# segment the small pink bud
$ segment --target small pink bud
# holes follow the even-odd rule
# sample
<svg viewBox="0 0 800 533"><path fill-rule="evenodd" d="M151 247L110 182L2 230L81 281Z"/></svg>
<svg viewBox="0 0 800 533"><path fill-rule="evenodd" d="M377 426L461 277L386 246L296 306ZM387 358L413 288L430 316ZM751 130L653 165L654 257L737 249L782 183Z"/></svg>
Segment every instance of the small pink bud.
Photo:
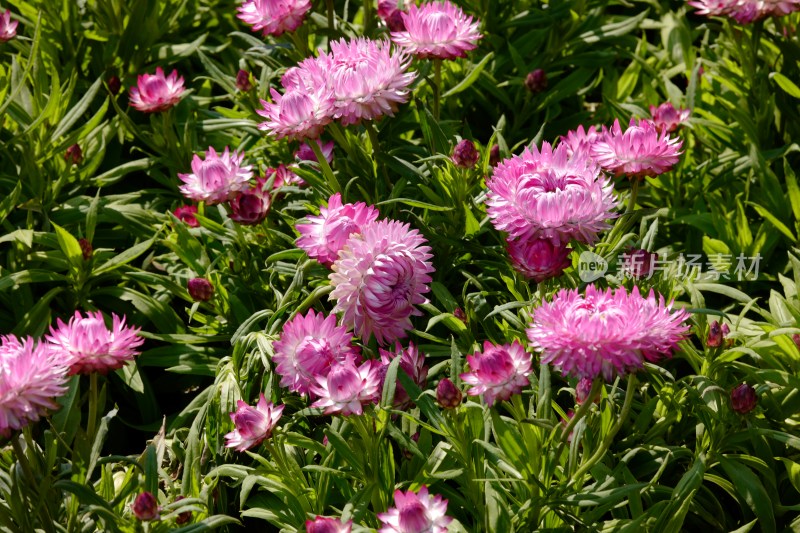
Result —
<svg viewBox="0 0 800 533"><path fill-rule="evenodd" d="M176 517L175 521L177 525L182 525L188 523L192 518L192 511L186 511L181 513ZM185 496L180 495L176 498L175 502L185 499Z"/></svg>
<svg viewBox="0 0 800 533"><path fill-rule="evenodd" d="M525 80L525 86L530 92L535 94L545 91L548 85L548 80L545 71L542 69L536 69L528 74Z"/></svg>
<svg viewBox="0 0 800 533"><path fill-rule="evenodd" d="M655 269L655 265L658 258L658 254L649 252L643 249L639 249L633 248L628 253L623 255L623 263L622 268L624 273L629 275L637 279L647 278L651 277Z"/></svg>
<svg viewBox="0 0 800 533"><path fill-rule="evenodd" d="M188 292L194 301L208 301L213 297L214 289L210 281L204 278L197 277L189 280L188 285Z"/></svg>
<svg viewBox="0 0 800 533"><path fill-rule="evenodd" d="M500 163L501 159L500 152L500 148L498 144L494 144L490 151L489 164L493 167Z"/></svg>
<svg viewBox="0 0 800 533"><path fill-rule="evenodd" d="M195 216L197 212L197 207L192 205L184 205L186 206L181 206L175 209L173 213L178 219L188 226L194 228L199 226L199 222L197 220Z"/></svg>
<svg viewBox="0 0 800 533"><path fill-rule="evenodd" d="M792 337L792 339L796 346L800 349L800 334L793 334Z"/></svg>
<svg viewBox="0 0 800 533"><path fill-rule="evenodd" d="M451 159L455 165L461 168L473 168L479 159L479 154L473 142L467 139L462 139L455 147Z"/></svg>
<svg viewBox="0 0 800 533"><path fill-rule="evenodd" d="M119 77L113 74L107 81L109 90L114 97L120 92L121 88L121 82Z"/></svg>
<svg viewBox="0 0 800 533"><path fill-rule="evenodd" d="M229 203L231 210L230 218L237 223L244 225L255 225L260 223L266 218L271 206L271 198L268 191L263 191L259 186L239 192Z"/></svg>
<svg viewBox="0 0 800 533"><path fill-rule="evenodd" d="M467 317L464 311L459 307L458 307L453 311L453 315L460 320L465 323L467 322Z"/></svg>
<svg viewBox="0 0 800 533"><path fill-rule="evenodd" d="M236 85L237 89L243 92L248 92L252 89L253 85L250 81L250 73L244 70L239 70L237 74L236 81Z"/></svg>
<svg viewBox="0 0 800 533"><path fill-rule="evenodd" d="M399 10L395 10L387 17L384 20L389 30L393 32L399 32L406 31L405 22L403 18L403 11Z"/></svg>
<svg viewBox="0 0 800 533"><path fill-rule="evenodd" d="M343 524L340 519L320 516L316 516L314 520L307 520L305 524L305 528L306 533L350 533L352 526L352 519Z"/></svg>
<svg viewBox="0 0 800 533"><path fill-rule="evenodd" d="M518 239L507 241L508 251L512 266L520 273L538 283L562 275L563 271L571 265L569 257L572 249L562 244L554 245L550 239Z"/></svg>
<svg viewBox="0 0 800 533"><path fill-rule="evenodd" d="M734 388L731 392L731 403L733 410L742 415L746 414L753 410L756 406L758 401L758 397L754 388L747 384L743 383Z"/></svg>
<svg viewBox="0 0 800 533"><path fill-rule="evenodd" d="M78 242L81 249L84 260L87 261L91 259L93 254L93 249L91 244L86 238L82 238L78 240Z"/></svg>
<svg viewBox="0 0 800 533"><path fill-rule="evenodd" d="M455 409L461 405L463 394L449 378L444 378L439 381L436 390L437 401L440 406L446 409Z"/></svg>
<svg viewBox="0 0 800 533"><path fill-rule="evenodd" d="M156 498L150 492L144 491L137 496L132 506L133 512L137 519L144 521L160 520L160 516L159 507Z"/></svg>
<svg viewBox="0 0 800 533"><path fill-rule="evenodd" d="M729 326L726 324L721 324L715 320L710 324L706 345L711 348L716 348L722 346L723 340L729 332Z"/></svg>
<svg viewBox="0 0 800 533"><path fill-rule="evenodd" d="M73 165L79 165L83 159L81 147L77 143L70 146L65 152L64 157L68 164Z"/></svg>
<svg viewBox="0 0 800 533"><path fill-rule="evenodd" d="M593 384L593 380L590 378L582 378L576 386L576 404L582 404L587 400L590 393L592 389ZM594 399L595 403L600 399L596 396Z"/></svg>

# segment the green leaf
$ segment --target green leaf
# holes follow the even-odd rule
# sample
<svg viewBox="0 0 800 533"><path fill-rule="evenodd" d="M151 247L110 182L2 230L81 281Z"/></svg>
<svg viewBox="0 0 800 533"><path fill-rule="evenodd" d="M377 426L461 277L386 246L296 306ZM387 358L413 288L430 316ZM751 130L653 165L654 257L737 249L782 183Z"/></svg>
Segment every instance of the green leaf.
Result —
<svg viewBox="0 0 800 533"><path fill-rule="evenodd" d="M416 200L405 198L394 198L386 200L377 203L378 206L383 205L395 203L401 203L413 207L417 207L427 209L434 211L449 211L454 208L450 207L440 206L423 202Z"/></svg>
<svg viewBox="0 0 800 533"><path fill-rule="evenodd" d="M771 223L777 229L786 236L793 242L797 242L796 238L788 227L774 216L770 211L759 205L752 202L747 202L747 204L752 206L760 215Z"/></svg>
<svg viewBox="0 0 800 533"><path fill-rule="evenodd" d="M463 91L470 87L477 79L488 63L493 57L493 52L490 52L476 65L472 69L458 84L443 94L441 98L446 98Z"/></svg>
<svg viewBox="0 0 800 533"><path fill-rule="evenodd" d="M56 128L50 138L50 142L55 142L60 137L69 131L69 130L81 117L87 110L102 85L103 77L101 76L88 88L83 96L70 110L63 118Z"/></svg>
<svg viewBox="0 0 800 533"><path fill-rule="evenodd" d="M98 275L109 272L132 261L147 251L152 246L155 241L156 237L153 237L130 248L122 252L102 265L94 269L93 275Z"/></svg>
<svg viewBox="0 0 800 533"><path fill-rule="evenodd" d="M765 533L775 533L776 525L772 501L760 480L748 467L738 461L724 457L719 458L720 464L732 483L735 490L742 499L753 511L760 521L760 530Z"/></svg>
<svg viewBox="0 0 800 533"><path fill-rule="evenodd" d="M76 270L80 270L84 262L82 251L77 239L66 230L55 223L51 222L52 226L54 227L60 248L68 260Z"/></svg>
<svg viewBox="0 0 800 533"><path fill-rule="evenodd" d="M776 82L781 89L792 97L800 99L800 88L792 81L788 78L782 74L777 72L774 72L769 75L772 80Z"/></svg>

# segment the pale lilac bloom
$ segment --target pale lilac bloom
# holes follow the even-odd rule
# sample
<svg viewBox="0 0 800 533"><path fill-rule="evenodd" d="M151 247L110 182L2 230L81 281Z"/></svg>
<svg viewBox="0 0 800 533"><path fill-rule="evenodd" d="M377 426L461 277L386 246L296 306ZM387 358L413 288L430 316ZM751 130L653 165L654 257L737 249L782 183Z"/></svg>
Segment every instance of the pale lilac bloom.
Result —
<svg viewBox="0 0 800 533"><path fill-rule="evenodd" d="M340 414L344 416L352 414L359 415L363 414L363 405L375 403L379 397L381 384L380 365L375 361L367 360L358 367L351 361L340 363L332 367L326 375L317 375L315 384L311 385L311 392L319 398L311 407L325 408L324 414Z"/></svg>
<svg viewBox="0 0 800 533"><path fill-rule="evenodd" d="M468 391L468 395L475 396L483 394L483 399L488 406L492 406L496 400L507 400L514 394L518 393L529 384L528 376L531 371L531 354L527 353L520 343L515 340L512 344L494 345L488 341L484 342L483 353L479 352L466 357L471 371L460 375L461 380L472 386Z"/></svg>
<svg viewBox="0 0 800 533"><path fill-rule="evenodd" d="M351 533L352 524L352 520L348 520L345 524L340 519L330 517L316 516L314 520L307 520L305 524L306 533Z"/></svg>
<svg viewBox="0 0 800 533"><path fill-rule="evenodd" d="M691 113L690 109L677 109L668 101L657 106L649 106L652 121L659 130L669 133L674 132L683 123L687 121Z"/></svg>
<svg viewBox="0 0 800 533"><path fill-rule="evenodd" d="M543 143L541 152L535 147L502 162L495 167L492 177L487 182L488 189L487 212L497 230L507 232L510 239L549 239L555 244L566 244L572 239L591 244L597 239L597 233L610 227L606 220L618 216L614 211L619 205L613 191L613 186L597 165L581 152L568 157L567 145L561 144L554 151L549 143Z"/></svg>
<svg viewBox="0 0 800 533"><path fill-rule="evenodd" d="M138 75L137 86L130 89L130 105L142 112L150 113L164 111L172 107L179 102L184 91L184 79L178 75L178 71L174 70L166 77L162 68L157 66L155 75L146 74Z"/></svg>
<svg viewBox="0 0 800 533"><path fill-rule="evenodd" d="M588 156L592 145L600 138L601 134L594 125L585 130L583 125L579 125L577 129L569 131L566 136L560 136L559 146L565 144L567 153L571 158L577 154Z"/></svg>
<svg viewBox="0 0 800 533"><path fill-rule="evenodd" d="M379 351L382 365L382 373L385 379L385 373L389 366L396 357L400 357L399 368L403 370L414 382L419 388L424 388L427 380L428 369L425 363L425 355L419 351L418 347L413 342L409 342L408 347L404 349L398 341L393 351L389 351L382 348ZM394 405L398 407L404 407L410 403L410 399L408 394L398 380L396 384L394 399Z"/></svg>
<svg viewBox="0 0 800 533"><path fill-rule="evenodd" d="M185 184L178 187L185 197L199 202L202 201L209 205L218 204L232 199L240 191L249 185L249 181L253 176L252 167L248 165L241 165L244 156L243 152L230 152L228 146L220 156L213 147L209 147L204 160L195 153L191 165L192 173L188 174L179 173L178 176Z"/></svg>
<svg viewBox="0 0 800 533"><path fill-rule="evenodd" d="M334 263L329 277L334 288L329 298L336 301L334 312L342 312L342 323L348 327L352 327L365 344L374 334L379 344L384 345L407 336L407 330L412 328L410 317L423 314L415 306L429 301L422 295L430 291L431 274L434 270L431 263L431 249L422 235L407 224L391 220L382 220L365 225L359 234L352 234Z"/></svg>
<svg viewBox="0 0 800 533"><path fill-rule="evenodd" d="M302 161L309 161L318 162L317 157L310 145L305 141L294 154L295 159ZM334 141L323 142L319 139L317 139L309 142L316 142L319 147L322 154L328 163L330 165L333 161Z"/></svg>
<svg viewBox="0 0 800 533"><path fill-rule="evenodd" d="M12 431L18 430L36 421L50 410L57 410L59 406L55 399L66 392L68 362L48 344L43 342L36 343L31 337L20 339L13 335L0 336L0 436L9 437Z"/></svg>
<svg viewBox="0 0 800 533"><path fill-rule="evenodd" d="M299 314L285 324L279 340L274 343L273 363L277 366L275 370L281 377L280 385L302 395L308 394L317 377L326 377L332 366L346 362L359 362L361 358L358 349L352 345L352 336L344 326L337 326L336 317L332 315L327 317L311 310L304 316Z"/></svg>
<svg viewBox="0 0 800 533"><path fill-rule="evenodd" d="M565 268L569 267L571 263L569 256L571 249L563 244L554 245L550 240L544 239L520 239L507 241L507 248L513 267L519 272L538 283L548 279L560 276Z"/></svg>
<svg viewBox="0 0 800 533"><path fill-rule="evenodd" d="M617 119L610 130L605 130L599 140L592 145L589 155L604 169L610 171L617 175L625 175L632 179L658 175L670 170L678 161L681 153L682 140L678 137L670 138L665 130L660 132L652 121L645 119L639 120L632 118L627 129L623 132Z"/></svg>
<svg viewBox="0 0 800 533"><path fill-rule="evenodd" d="M125 318L112 314L113 323L111 329L107 328L101 312L87 312L85 317L77 310L68 323L64 323L61 319L57 319L57 327L50 326L50 334L46 336L46 340L51 343L61 359L69 368L69 375L98 373L103 374L123 367L127 362L132 360L140 353L137 349L145 340L138 335L139 328L125 326Z"/></svg>
<svg viewBox="0 0 800 533"><path fill-rule="evenodd" d="M270 191L265 188L267 179L262 177L257 179L257 185L241 190L234 198L230 200L229 205L231 209L230 216L231 220L243 225L255 225L261 223L266 217L271 206L271 200Z"/></svg>
<svg viewBox="0 0 800 533"><path fill-rule="evenodd" d="M408 7L408 12L402 14L406 31L391 32L392 41L407 52L420 58L453 59L466 56L466 52L475 49L478 41L482 36L478 28L479 22L468 16L457 6L446 0L442 2L429 2L418 6L412 3Z"/></svg>
<svg viewBox="0 0 800 533"><path fill-rule="evenodd" d="M533 348L541 352L541 361L552 365L564 375L593 379L601 375L609 382L616 375L624 375L642 368L645 362L656 362L671 353L688 329L684 322L690 315L684 310L671 311L672 304L666 305L663 296L658 296L651 290L647 298L642 297L637 286L629 294L624 288L601 290L589 284L584 297L576 290L561 289L551 302L545 302L533 312L532 322L526 332Z"/></svg>
<svg viewBox="0 0 800 533"><path fill-rule="evenodd" d="M427 486L422 485L416 493L410 490L404 492L398 489L394 493L395 506L390 508L386 512L376 515L383 525L377 533L446 533L452 518L446 515L448 501L440 495L430 495Z"/></svg>
<svg viewBox="0 0 800 533"><path fill-rule="evenodd" d="M16 36L16 29L19 22L15 20L11 21L11 11L7 9L5 12L0 15L0 42L7 42Z"/></svg>
<svg viewBox="0 0 800 533"><path fill-rule="evenodd" d="M262 31L264 36L270 35L279 36L285 32L291 32L297 29L302 23L306 14L311 8L311 0L246 0L238 9L237 17L247 24L252 26L253 31Z"/></svg>
<svg viewBox="0 0 800 533"><path fill-rule="evenodd" d="M242 400L237 400L237 410L229 415L234 424L235 429L224 436L226 441L225 446L241 452L249 449L257 445L270 436L272 431L281 417L284 405L275 406L272 402L268 402L262 392L255 407L250 406Z"/></svg>
<svg viewBox="0 0 800 533"><path fill-rule="evenodd" d="M338 257L339 251L343 249L351 234L361 232L363 227L372 222L376 221L379 215L377 209L362 202L342 204L341 194L337 193L330 197L327 207L320 207L320 216L306 216L307 222L297 224L296 229L301 235L297 242L297 246L307 252L310 257L316 259L324 265L330 267Z"/></svg>

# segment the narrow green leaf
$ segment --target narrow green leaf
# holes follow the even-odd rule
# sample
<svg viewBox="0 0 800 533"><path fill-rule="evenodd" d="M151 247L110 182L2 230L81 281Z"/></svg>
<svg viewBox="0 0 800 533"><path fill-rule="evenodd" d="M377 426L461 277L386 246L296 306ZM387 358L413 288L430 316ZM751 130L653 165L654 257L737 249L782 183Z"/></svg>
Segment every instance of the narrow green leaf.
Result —
<svg viewBox="0 0 800 533"><path fill-rule="evenodd" d="M792 81L787 77L782 74L777 72L774 72L769 75L771 79L773 79L781 89L792 97L800 99L800 88Z"/></svg>
<svg viewBox="0 0 800 533"><path fill-rule="evenodd" d="M76 270L80 270L84 262L81 249L77 239L71 234L63 228L51 221L52 226L54 227L59 246L64 255Z"/></svg>
<svg viewBox="0 0 800 533"><path fill-rule="evenodd" d="M775 533L776 525L772 501L759 479L749 468L738 461L724 457L720 457L719 462L725 472L730 479L736 491L751 509L759 519L760 530L765 533Z"/></svg>
<svg viewBox="0 0 800 533"><path fill-rule="evenodd" d="M477 79L488 63L493 57L493 52L490 52L476 65L472 69L458 84L443 94L441 98L446 98L463 91L470 87Z"/></svg>
<svg viewBox="0 0 800 533"><path fill-rule="evenodd" d="M147 251L153 244L157 238L153 237L130 248L122 252L102 265L94 269L93 274L94 276L109 272L132 261Z"/></svg>

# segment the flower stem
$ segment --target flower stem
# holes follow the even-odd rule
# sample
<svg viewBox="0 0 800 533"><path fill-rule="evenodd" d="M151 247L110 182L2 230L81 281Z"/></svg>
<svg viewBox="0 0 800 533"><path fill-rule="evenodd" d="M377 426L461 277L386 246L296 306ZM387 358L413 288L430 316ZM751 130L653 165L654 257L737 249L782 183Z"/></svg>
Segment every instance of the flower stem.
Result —
<svg viewBox="0 0 800 533"><path fill-rule="evenodd" d="M90 373L89 404L89 409L87 425L87 436L89 440L89 449L91 449L92 444L94 441L97 415L98 401L98 376L97 372Z"/></svg>
<svg viewBox="0 0 800 533"><path fill-rule="evenodd" d="M440 114L441 79L441 71L442 59L433 59L434 69L434 83L433 90L434 94L433 109L433 115L435 120L438 121Z"/></svg>
<svg viewBox="0 0 800 533"><path fill-rule="evenodd" d="M331 32L335 30L335 19L334 4L333 0L326 0L327 12L327 18L328 28Z"/></svg>
<svg viewBox="0 0 800 533"><path fill-rule="evenodd" d="M373 9L373 0L368 0L363 3L364 7L364 34L369 35L372 29L374 16Z"/></svg>
<svg viewBox="0 0 800 533"><path fill-rule="evenodd" d="M590 393L569 421L567 425L563 430L561 434L560 442L553 460L558 461L565 446L568 441L570 435L579 421L586 415L593 404L594 397L598 394L603 382L601 378L598 377L593 381Z"/></svg>
<svg viewBox="0 0 800 533"><path fill-rule="evenodd" d="M639 178L634 178L631 185L631 191L628 206L625 213L629 213L634 211L635 206L638 195L638 193L640 182Z"/></svg>
<svg viewBox="0 0 800 533"><path fill-rule="evenodd" d="M332 170L321 150L319 145L316 139L310 139L307 143L312 149L315 155L325 177L333 193L341 192L340 186L334 175Z"/></svg>

